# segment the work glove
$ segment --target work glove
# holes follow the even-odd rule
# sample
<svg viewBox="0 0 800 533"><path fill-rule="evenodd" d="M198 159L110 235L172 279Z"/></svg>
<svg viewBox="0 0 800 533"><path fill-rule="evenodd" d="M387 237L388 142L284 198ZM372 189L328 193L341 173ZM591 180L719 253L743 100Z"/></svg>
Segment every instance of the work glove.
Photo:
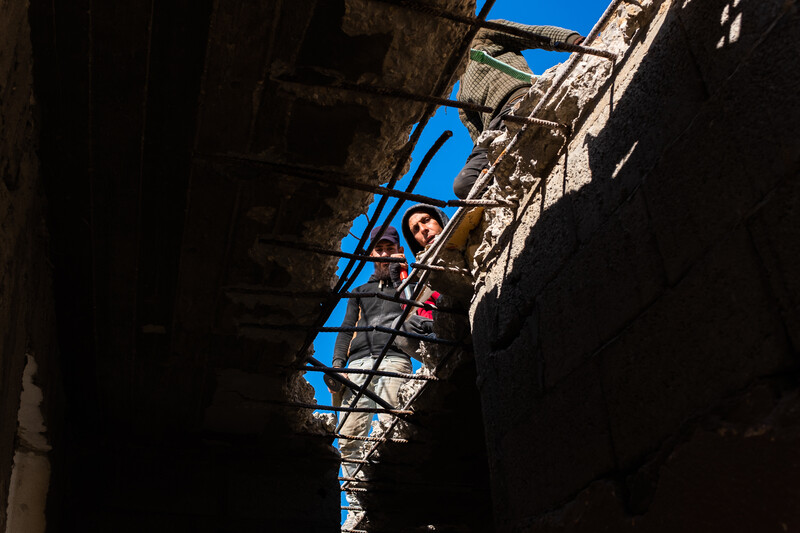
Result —
<svg viewBox="0 0 800 533"><path fill-rule="evenodd" d="M400 275L401 270L403 265L400 263L389 263L389 272L391 281L394 288L399 287L402 282Z"/></svg>
<svg viewBox="0 0 800 533"><path fill-rule="evenodd" d="M342 383L334 379L333 377L326 373L323 377L323 379L329 391L332 394L340 392L344 386ZM332 366L336 368L340 368L344 366L344 363L340 360L333 360Z"/></svg>
<svg viewBox="0 0 800 533"><path fill-rule="evenodd" d="M433 332L433 320L415 314L408 317L408 319L397 328L399 317L395 321L392 327L408 333L413 333L426 336L430 339L437 338ZM420 346L420 340L401 336L397 336L394 343L404 352L411 357L421 361L418 353Z"/></svg>

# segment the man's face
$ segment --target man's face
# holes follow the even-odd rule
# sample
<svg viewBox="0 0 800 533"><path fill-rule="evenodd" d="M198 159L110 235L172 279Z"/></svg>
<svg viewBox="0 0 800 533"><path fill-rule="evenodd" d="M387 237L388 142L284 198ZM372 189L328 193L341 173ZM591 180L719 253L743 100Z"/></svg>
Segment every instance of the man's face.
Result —
<svg viewBox="0 0 800 533"><path fill-rule="evenodd" d="M438 221L426 212L421 211L411 215L408 220L409 229L417 243L424 248L434 240L437 235L441 233L442 228Z"/></svg>
<svg viewBox="0 0 800 533"><path fill-rule="evenodd" d="M373 257L388 257L394 254L401 253L400 249L397 244L395 244L388 240L380 240L373 249L370 254ZM375 270L379 273L384 272L388 273L389 263L381 263L375 262Z"/></svg>

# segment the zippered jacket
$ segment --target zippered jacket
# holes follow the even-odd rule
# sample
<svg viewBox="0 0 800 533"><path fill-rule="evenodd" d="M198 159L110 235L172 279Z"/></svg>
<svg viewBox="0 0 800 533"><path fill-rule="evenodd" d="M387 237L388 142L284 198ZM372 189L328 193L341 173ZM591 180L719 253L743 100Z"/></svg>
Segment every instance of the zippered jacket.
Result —
<svg viewBox="0 0 800 533"><path fill-rule="evenodd" d="M403 310L402 304L373 297L349 298L342 327L351 327L382 326L390 328ZM334 347L333 358L333 366L343 366L347 363L366 357L380 354L390 337L389 333L375 331L354 333L340 332L337 337ZM356 288L351 292L358 293L380 292L393 297L396 292L390 281L378 281L373 274L368 282ZM386 355L398 355L408 357L396 344L392 343Z"/></svg>

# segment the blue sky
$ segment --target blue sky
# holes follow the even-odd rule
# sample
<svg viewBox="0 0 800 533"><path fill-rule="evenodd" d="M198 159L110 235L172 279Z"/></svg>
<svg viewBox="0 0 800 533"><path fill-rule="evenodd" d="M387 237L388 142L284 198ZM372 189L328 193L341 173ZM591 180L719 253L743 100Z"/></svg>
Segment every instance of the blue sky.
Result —
<svg viewBox="0 0 800 533"><path fill-rule="evenodd" d="M466 129L459 120L457 109L441 107L428 124L412 157L412 163L408 174L396 185L396 189L405 189L420 160L442 132L449 129L453 132L453 136L433 159L415 191L420 194L445 200L453 199L452 184L453 179L463 165L473 146ZM528 0L497 0L487 19L504 19L525 24L552 25L572 29L586 36L610 3L605 0L535 1ZM570 54L537 50L530 50L523 53L535 74L539 74L548 68L567 59ZM335 334L321 332L314 343L315 357L324 363L330 364ZM310 372L305 375L317 392L317 401L321 404L330 404L330 396L324 384L320 373ZM346 302L343 300L327 322L327 326L339 326L342 321ZM357 236L362 233L367 221L365 216L361 216L354 222L351 232ZM347 252L354 251L358 239L348 237L342 242L341 249ZM372 268L369 264L354 283L353 288L364 283L372 272ZM404 211L412 203L405 203L393 224L399 229L399 219ZM339 274L347 261L342 259L339 266ZM391 200L384 212L388 212L395 202ZM456 210L452 208L444 210L451 215ZM483 0L478 0L478 10L483 6ZM455 98L456 86L450 98ZM415 362L415 370L420 363ZM342 512L342 521L346 513Z"/></svg>

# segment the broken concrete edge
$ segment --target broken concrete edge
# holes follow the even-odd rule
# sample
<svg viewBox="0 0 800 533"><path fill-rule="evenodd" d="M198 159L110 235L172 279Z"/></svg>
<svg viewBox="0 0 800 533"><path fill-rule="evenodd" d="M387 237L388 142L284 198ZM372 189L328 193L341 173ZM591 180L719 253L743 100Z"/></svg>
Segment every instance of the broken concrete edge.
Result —
<svg viewBox="0 0 800 533"><path fill-rule="evenodd" d="M541 128L528 128L518 150L509 153L495 171L495 178L484 197L490 199L512 199L518 201L519 208L500 207L485 209L482 223L473 231L462 255L474 278L473 295L478 293L496 257L506 249L514 234L505 230L525 212L523 206L530 206L546 175L557 163L564 151L575 138L566 139L562 134ZM628 57L628 52L652 21L663 0L645 0L641 2L623 2L592 45L616 53L620 59L615 64L606 59L588 55L579 58L576 65L538 118L555 121L566 125L573 131L602 104L600 98ZM549 69L539 77L521 104L518 114L524 116L530 113L566 64L562 63ZM520 124L508 123L506 132L484 132L483 141L490 147L490 159L496 160L521 128ZM523 146L526 153L524 158L520 153Z"/></svg>

